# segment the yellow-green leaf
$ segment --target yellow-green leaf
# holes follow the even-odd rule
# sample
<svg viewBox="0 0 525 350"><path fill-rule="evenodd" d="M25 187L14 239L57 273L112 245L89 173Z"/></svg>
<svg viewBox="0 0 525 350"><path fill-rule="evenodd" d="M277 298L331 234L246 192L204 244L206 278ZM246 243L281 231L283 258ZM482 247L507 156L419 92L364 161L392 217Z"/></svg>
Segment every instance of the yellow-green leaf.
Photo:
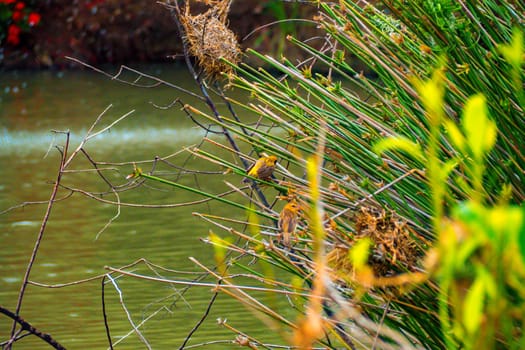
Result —
<svg viewBox="0 0 525 350"><path fill-rule="evenodd" d="M466 103L463 112L462 125L467 138L467 142L470 148L472 153L477 160L481 160L486 153L492 148L495 142L497 130L494 122L489 119L487 109L485 96L480 93L469 98Z"/></svg>
<svg viewBox="0 0 525 350"><path fill-rule="evenodd" d="M255 211L253 207L253 204L250 204L250 206L251 210L247 210L248 220L249 225L248 226L251 233L253 237L258 238L260 235L259 218Z"/></svg>
<svg viewBox="0 0 525 350"><path fill-rule="evenodd" d="M371 240L367 238L363 238L358 241L352 248L349 253L349 257L355 269L358 270L366 266L367 264L370 248L372 244Z"/></svg>
<svg viewBox="0 0 525 350"><path fill-rule="evenodd" d="M459 189L465 193L469 193L471 190L470 184L468 183L464 177L460 176L455 176L454 179L456 184L459 188Z"/></svg>
<svg viewBox="0 0 525 350"><path fill-rule="evenodd" d="M507 45L500 45L499 50L502 54L507 62L516 68L519 69L523 63L524 57L523 31L522 33L518 28L514 28L511 43Z"/></svg>
<svg viewBox="0 0 525 350"><path fill-rule="evenodd" d="M315 202L319 197L319 187L318 178L317 174L319 170L319 166L318 157L314 156L310 157L307 161L306 168L307 166L307 176L310 183L309 185L311 193L312 199Z"/></svg>
<svg viewBox="0 0 525 350"><path fill-rule="evenodd" d="M266 279L267 280L271 281L275 279L275 273L274 266L267 261L263 259L259 259L258 261L260 266L261 266L262 272Z"/></svg>
<svg viewBox="0 0 525 350"><path fill-rule="evenodd" d="M465 147L466 141L464 136L454 122L450 120L446 120L444 124L445 128L447 131L450 138L450 139L458 151L462 153L465 153Z"/></svg>
<svg viewBox="0 0 525 350"><path fill-rule="evenodd" d="M520 237L520 231L522 227L524 219L523 217L524 213L522 208L515 206L498 206L489 211L489 221L499 243L504 244L510 243L511 244L516 244L524 237ZM520 250L522 248L520 243Z"/></svg>
<svg viewBox="0 0 525 350"><path fill-rule="evenodd" d="M208 238L213 245L214 251L214 258L217 265L218 270L221 275L225 275L227 270L226 263L226 258L227 248L228 242L224 240L219 236L210 230Z"/></svg>
<svg viewBox="0 0 525 350"><path fill-rule="evenodd" d="M444 96L445 92L444 75L442 69L437 69L430 80L417 83L416 87L420 96L422 102L431 119L431 122L435 127L440 125L444 109Z"/></svg>
<svg viewBox="0 0 525 350"><path fill-rule="evenodd" d="M454 261L456 270L460 271L470 264L469 260L479 247L482 246L484 236L483 238L480 233L475 236L471 236L461 244L457 244L457 256Z"/></svg>
<svg viewBox="0 0 525 350"><path fill-rule="evenodd" d="M393 136L382 139L373 146L374 150L377 154L381 154L387 151L402 151L408 154L414 158L420 161L424 161L423 152L420 145L403 136Z"/></svg>
<svg viewBox="0 0 525 350"><path fill-rule="evenodd" d="M463 308L463 324L467 332L471 335L475 334L478 330L480 326L482 320L485 297L485 286L484 279L478 277L471 286L467 293L465 297Z"/></svg>
<svg viewBox="0 0 525 350"><path fill-rule="evenodd" d="M513 188L511 184L507 183L506 183L502 185L502 188L500 193L498 197L498 204L503 205L504 205L508 204L513 195Z"/></svg>
<svg viewBox="0 0 525 350"><path fill-rule="evenodd" d="M479 278L482 279L485 287L485 293L487 298L487 302L490 303L492 299L499 300L498 297L498 289L495 282L494 277L490 272L483 268L479 268L477 272L478 272Z"/></svg>
<svg viewBox="0 0 525 350"><path fill-rule="evenodd" d="M440 173L440 177L444 184L445 183L446 183L451 172L458 164L457 160L453 158L454 159L450 159L445 162L441 164Z"/></svg>

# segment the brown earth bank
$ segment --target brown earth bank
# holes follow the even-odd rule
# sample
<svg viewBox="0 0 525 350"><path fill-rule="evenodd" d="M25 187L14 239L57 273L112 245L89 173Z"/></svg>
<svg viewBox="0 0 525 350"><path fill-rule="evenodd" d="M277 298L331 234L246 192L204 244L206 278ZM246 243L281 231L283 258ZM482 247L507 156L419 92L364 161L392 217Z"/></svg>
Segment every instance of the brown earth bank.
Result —
<svg viewBox="0 0 525 350"><path fill-rule="evenodd" d="M154 0L44 0L35 2L32 9L41 15L40 23L22 36L20 44L12 47L4 42L0 48L0 65L1 69L53 68L60 69L80 66L65 57L73 57L92 65L105 64L128 64L134 62L168 62L182 58L182 47L175 23L167 8ZM301 18L311 20L317 12L317 7L303 3L292 3L279 0L258 1L254 0L233 0L228 17L230 29L237 35L243 49L250 47L265 53L279 54L282 49L288 58L300 59L304 54L297 48L285 41L286 34L291 34L302 39L313 37L317 34L315 24L296 20ZM199 13L208 8L201 2L192 0L191 5L192 13ZM285 19L294 19L294 21L272 24L272 22Z"/></svg>

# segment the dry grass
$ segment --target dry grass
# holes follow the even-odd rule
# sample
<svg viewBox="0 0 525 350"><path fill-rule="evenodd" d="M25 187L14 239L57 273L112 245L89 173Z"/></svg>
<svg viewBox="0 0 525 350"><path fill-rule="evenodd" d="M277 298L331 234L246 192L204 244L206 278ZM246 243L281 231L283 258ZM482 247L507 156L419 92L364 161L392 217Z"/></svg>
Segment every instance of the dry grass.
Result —
<svg viewBox="0 0 525 350"><path fill-rule="evenodd" d="M420 243L416 240L413 230L407 225L406 221L398 217L395 213L369 207L362 207L354 216L356 233L352 236L346 236L350 241L345 244L336 246L329 252L328 257L331 266L338 275L351 275L353 271L352 263L348 258L349 252L355 242L365 237L370 239L373 243L369 258L369 263L376 277L384 277L393 276L403 272L416 270L424 253Z"/></svg>

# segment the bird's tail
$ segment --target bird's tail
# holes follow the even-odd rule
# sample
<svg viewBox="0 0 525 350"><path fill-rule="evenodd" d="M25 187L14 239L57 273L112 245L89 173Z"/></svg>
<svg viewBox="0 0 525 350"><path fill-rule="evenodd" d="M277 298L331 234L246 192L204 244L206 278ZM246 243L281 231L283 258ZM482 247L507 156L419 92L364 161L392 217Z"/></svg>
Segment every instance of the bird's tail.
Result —
<svg viewBox="0 0 525 350"><path fill-rule="evenodd" d="M290 236L291 236L289 232L282 231L282 242L284 247L288 250L290 250L291 246L291 241Z"/></svg>

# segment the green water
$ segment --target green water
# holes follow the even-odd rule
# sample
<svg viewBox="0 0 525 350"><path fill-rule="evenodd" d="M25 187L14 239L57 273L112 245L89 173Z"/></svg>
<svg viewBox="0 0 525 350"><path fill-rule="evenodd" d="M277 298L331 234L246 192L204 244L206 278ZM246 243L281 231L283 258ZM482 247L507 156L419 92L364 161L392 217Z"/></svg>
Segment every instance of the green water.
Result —
<svg viewBox="0 0 525 350"><path fill-rule="evenodd" d="M168 106L176 97L182 97L183 102L198 105L198 101L169 87L139 88L123 85L94 72L44 72L0 73L0 211L25 202L48 201L61 157L55 146L64 147L65 136L49 130L71 130L70 153L75 149L97 116L112 103L96 131L131 110L136 111L109 131L88 142L85 148L95 161L122 163L164 157L201 141L205 133L187 118L179 106L163 109L154 106ZM232 208L214 203L175 208L155 209L122 206L119 214L116 206L102 203L75 192L72 197L55 203L30 277L32 281L50 285L74 282L106 273L105 266L120 267L142 258L166 268L195 273L157 271L160 277L191 280L204 271L188 259L191 255L209 267L213 265L213 250L199 239L207 236L210 225L192 216L193 211L229 216L245 214L232 212ZM157 283L122 276L105 288L107 315L114 343L133 329L119 301L119 290L135 325L152 316L140 329L152 348L177 348L202 316L213 294L210 287L194 287L184 293L183 286ZM25 295L20 315L38 329L49 334L69 349L108 349L102 313L101 280L97 280L61 288L46 288L29 285ZM46 209L46 203L12 209L0 215L0 304L14 311L23 275ZM282 343L281 339L266 328L256 316L226 295L220 294L209 315L188 344L193 345L216 341L232 341L235 334L218 325L216 318L227 318L230 325L265 342ZM202 199L198 195L154 183L148 183L138 189L120 193L121 202L144 204L172 204ZM226 189L223 180L240 183L238 175L198 175L198 183L194 174L178 174L175 168L159 165L157 170L167 178L207 190ZM63 174L62 185L97 192L108 191L108 185L93 171ZM195 89L184 68L156 66L147 71L187 89ZM191 156L186 152L170 158L171 163L193 169L220 171L217 167ZM129 164L122 166L107 165L104 175L115 185L125 185L133 167ZM16 343L14 349L47 348L46 344L32 335ZM123 338L117 348L127 349L147 348L135 333ZM0 314L0 343L9 338L11 321ZM68 169L79 170L93 168L80 153ZM132 271L152 276L156 274L142 263ZM236 346L228 343L204 345L206 349L227 349ZM62 198L70 192L62 188L56 198ZM141 167L149 171L152 163L144 163ZM116 197L110 193L104 199L115 201ZM101 234L100 232L113 217L113 221ZM225 237L225 231L214 230Z"/></svg>

